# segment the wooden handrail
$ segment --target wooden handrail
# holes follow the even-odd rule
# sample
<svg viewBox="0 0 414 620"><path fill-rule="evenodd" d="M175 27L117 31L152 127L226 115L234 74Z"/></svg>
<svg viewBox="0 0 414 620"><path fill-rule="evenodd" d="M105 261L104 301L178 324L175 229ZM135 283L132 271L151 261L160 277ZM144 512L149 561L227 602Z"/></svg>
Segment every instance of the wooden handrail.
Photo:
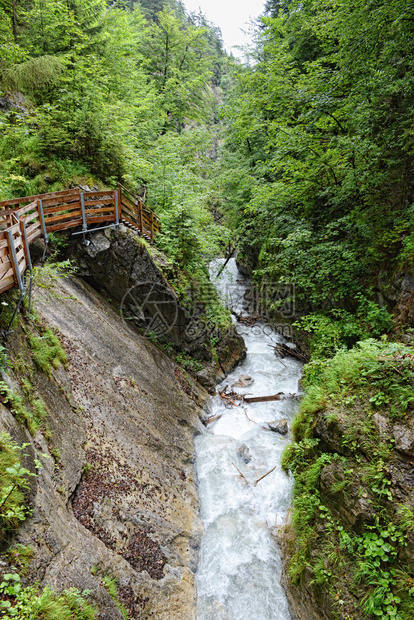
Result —
<svg viewBox="0 0 414 620"><path fill-rule="evenodd" d="M118 190L109 190L81 192L78 188L34 196L28 196L4 201L0 201L0 293L16 285L24 295L23 275L27 268L31 269L30 244L42 235L47 243L48 233L82 226L82 232L93 231L97 228L88 229L89 223L104 228L124 222L154 243L155 233L160 232L160 221L151 210L143 207L141 199L135 196L126 188L119 183ZM127 195L132 196L132 201Z"/></svg>

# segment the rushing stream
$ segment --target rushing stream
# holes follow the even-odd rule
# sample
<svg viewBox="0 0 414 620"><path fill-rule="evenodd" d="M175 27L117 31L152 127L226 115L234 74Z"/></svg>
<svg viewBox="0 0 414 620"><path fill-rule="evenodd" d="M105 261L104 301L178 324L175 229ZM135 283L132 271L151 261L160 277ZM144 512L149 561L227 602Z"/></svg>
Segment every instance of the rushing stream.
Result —
<svg viewBox="0 0 414 620"><path fill-rule="evenodd" d="M207 432L197 437L196 444L201 514L205 528L197 577L198 601L198 620L290 620L287 601L280 583L281 562L279 552L270 531L273 526L283 523L291 499L292 481L280 468L281 453L290 438L261 428L265 423L284 418L290 423L297 408L297 399L289 398L273 402L252 404L228 408L218 395L212 399L212 415L222 414L221 418L209 425ZM300 363L291 358L278 359L270 345L284 340L266 325L258 324L252 326L238 325L238 330L245 340L247 348L247 358L225 380L219 388L236 383L243 374L253 378L253 383L245 388L234 388L238 393L256 396L272 395L281 392L288 394L297 393L302 368ZM218 290L222 294L231 289L231 307L238 313L243 312L243 297L246 285L237 282L240 277L233 258L217 281ZM255 481L277 465L276 469L254 486ZM238 473L235 466L243 473L249 484Z"/></svg>

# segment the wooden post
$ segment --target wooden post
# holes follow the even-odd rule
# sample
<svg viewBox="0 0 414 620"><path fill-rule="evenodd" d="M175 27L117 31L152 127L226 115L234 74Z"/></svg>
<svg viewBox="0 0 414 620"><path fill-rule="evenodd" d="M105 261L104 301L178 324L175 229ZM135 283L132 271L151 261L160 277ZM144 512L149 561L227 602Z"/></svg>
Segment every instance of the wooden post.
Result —
<svg viewBox="0 0 414 620"><path fill-rule="evenodd" d="M118 182L118 188L119 202L118 206L119 210L119 222L121 222L122 218L122 187L121 183Z"/></svg>
<svg viewBox="0 0 414 620"><path fill-rule="evenodd" d="M117 190L114 190L113 195L114 199L114 203L115 223L117 227L118 227L120 220L120 211L119 194Z"/></svg>
<svg viewBox="0 0 414 620"><path fill-rule="evenodd" d="M142 206L142 202L139 198L138 203L138 211L139 227L141 234L142 236L143 234L143 221Z"/></svg>
<svg viewBox="0 0 414 620"><path fill-rule="evenodd" d="M22 296L25 292L24 284L20 272L16 252L12 230L10 228L6 231L8 239L8 247L10 254L12 266L14 274L15 281L19 288Z"/></svg>
<svg viewBox="0 0 414 620"><path fill-rule="evenodd" d="M38 207L38 212L41 223L43 236L45 241L45 243L47 243L48 239L47 231L44 217L43 204L41 199L37 199Z"/></svg>
<svg viewBox="0 0 414 620"><path fill-rule="evenodd" d="M154 213L151 209L150 214L150 230L151 244L155 243L154 242Z"/></svg>
<svg viewBox="0 0 414 620"><path fill-rule="evenodd" d="M25 254L26 262L31 272L32 268L31 258L29 246L26 229L26 225L24 220L20 220L20 218L19 218L21 234L23 238L23 246ZM18 213L17 216L18 217Z"/></svg>

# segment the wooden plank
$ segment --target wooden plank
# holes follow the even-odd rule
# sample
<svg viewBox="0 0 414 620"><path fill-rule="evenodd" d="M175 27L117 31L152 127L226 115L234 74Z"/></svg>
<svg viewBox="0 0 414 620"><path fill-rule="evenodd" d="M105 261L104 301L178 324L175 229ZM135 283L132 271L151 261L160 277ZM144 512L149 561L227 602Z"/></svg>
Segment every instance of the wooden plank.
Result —
<svg viewBox="0 0 414 620"><path fill-rule="evenodd" d="M63 210L64 209L69 208L75 203L80 203L80 199L77 195L72 197L72 199L63 199L43 200L42 203L44 210L53 208L54 207L59 207Z"/></svg>
<svg viewBox="0 0 414 620"><path fill-rule="evenodd" d="M9 230L11 231L13 235L20 232L20 227L19 223L16 223L9 226L7 230Z"/></svg>
<svg viewBox="0 0 414 620"><path fill-rule="evenodd" d="M110 215L112 216L103 216L89 217L87 218L87 222L88 224L93 223L97 223L114 222L116 218L115 219L115 214Z"/></svg>
<svg viewBox="0 0 414 620"><path fill-rule="evenodd" d="M15 209L20 207L20 203L19 200L12 200L8 201L4 201L0 202L0 208L1 210L14 211Z"/></svg>
<svg viewBox="0 0 414 620"><path fill-rule="evenodd" d="M3 292L8 289L13 287L17 284L15 283L14 275L0 280L0 292Z"/></svg>
<svg viewBox="0 0 414 620"><path fill-rule="evenodd" d="M36 210L37 208L37 201L35 201L23 207L19 208L18 213L20 218L21 218L27 213L32 210Z"/></svg>
<svg viewBox="0 0 414 620"><path fill-rule="evenodd" d="M83 192L83 197L85 201L91 199L89 200L94 200L97 198L103 197L110 198L114 199L114 190L110 189L105 190L107 191L99 192Z"/></svg>
<svg viewBox="0 0 414 620"><path fill-rule="evenodd" d="M30 214L20 219L22 220L20 221L24 221L26 225L26 227L37 224L37 222L40 226L41 224L37 211L36 213Z"/></svg>
<svg viewBox="0 0 414 620"><path fill-rule="evenodd" d="M9 260L7 263L4 263L0 264L0 279L4 277L8 277L7 275L10 270L12 274L12 270L11 263Z"/></svg>
<svg viewBox="0 0 414 620"><path fill-rule="evenodd" d="M27 203L32 202L38 199L51 199L59 197L64 197L68 195L77 193L79 197L80 193L79 188L76 188L68 190L61 190L61 191L42 194L31 196L21 197L4 201L0 201L0 208L5 207L11 205L19 205L23 203Z"/></svg>
<svg viewBox="0 0 414 620"><path fill-rule="evenodd" d="M81 219L70 221L72 222L66 222L58 224L54 224L50 226L47 227L48 232L52 232L61 230L65 230L76 227L80 225L82 225L82 218L79 218Z"/></svg>
<svg viewBox="0 0 414 620"><path fill-rule="evenodd" d="M91 209L85 210L86 215L93 214L106 214L115 215L115 210L113 205L109 206L111 207L107 207L99 209Z"/></svg>
<svg viewBox="0 0 414 620"><path fill-rule="evenodd" d="M47 228L52 224L59 221L71 219L75 219L82 215L82 211L78 208L77 210L70 213L66 213L56 216L48 218L45 218L45 223Z"/></svg>
<svg viewBox="0 0 414 620"><path fill-rule="evenodd" d="M42 235L42 231L40 230L41 231L37 231L30 235L26 235L28 236L28 242L30 246L31 244L31 243Z"/></svg>
<svg viewBox="0 0 414 620"><path fill-rule="evenodd" d="M124 212L128 214L129 216L134 218L137 219L138 215L136 212L126 207L124 206L126 205L122 205L122 213Z"/></svg>
<svg viewBox="0 0 414 620"><path fill-rule="evenodd" d="M35 222L27 224L26 222L26 229L27 233L31 233L36 230L40 230L41 232L41 225L40 221L37 221Z"/></svg>
<svg viewBox="0 0 414 620"><path fill-rule="evenodd" d="M130 208L134 211L137 211L137 204L130 200L126 196L122 195L122 204L124 204Z"/></svg>
<svg viewBox="0 0 414 620"><path fill-rule="evenodd" d="M90 201L85 200L85 207L90 207L96 205L106 205L104 204L114 205L115 203L114 199L112 198L107 199L90 200Z"/></svg>
<svg viewBox="0 0 414 620"><path fill-rule="evenodd" d="M24 247L22 247L18 252L16 248L16 253L18 264L25 256Z"/></svg>
<svg viewBox="0 0 414 620"><path fill-rule="evenodd" d="M64 205L60 204L57 206L53 206L45 208L44 209L44 216L52 215L55 213L69 212L77 208L81 208L81 203L82 202L79 201L72 203L69 205Z"/></svg>

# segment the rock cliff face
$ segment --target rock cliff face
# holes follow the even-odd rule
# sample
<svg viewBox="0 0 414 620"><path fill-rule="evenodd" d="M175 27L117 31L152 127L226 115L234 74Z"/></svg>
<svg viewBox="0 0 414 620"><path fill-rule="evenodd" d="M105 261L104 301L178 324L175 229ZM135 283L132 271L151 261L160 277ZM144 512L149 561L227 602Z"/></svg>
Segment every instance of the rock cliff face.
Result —
<svg viewBox="0 0 414 620"><path fill-rule="evenodd" d="M8 346L12 360L21 372L12 372L7 380L16 392L22 392L22 379L30 375L37 399L41 398L47 411L47 418L42 431L31 437L5 405L0 405L0 430L6 430L20 442L28 442L26 464L34 471L34 456L44 465L32 483L31 498L34 513L19 530L13 542L31 546L33 555L27 578L59 590L73 586L92 591L91 597L100 609L100 620L114 620L123 617L103 585L102 576L109 575L117 578L119 599L129 608L130 618L195 619L195 591L194 574L201 531L193 459L193 436L203 429L199 416L207 397L206 392L145 338L140 336L88 285L73 277L53 280L52 286L37 286L34 297L39 327L57 330L68 357L67 367L54 369L49 378L35 367L29 344L31 330L37 329L34 323L18 328L10 337ZM0 573L10 571L3 556Z"/></svg>
<svg viewBox="0 0 414 620"><path fill-rule="evenodd" d="M382 304L387 306L394 311L395 318L397 326L414 327L414 275L409 271L401 271L396 273L391 277L386 273L380 273L378 279L379 300Z"/></svg>
<svg viewBox="0 0 414 620"><path fill-rule="evenodd" d="M141 239L122 224L117 230L109 229L89 235L86 243L78 237L71 241L70 256L77 264L80 273L89 283L110 298L115 307L119 308L127 319L147 334L154 335L191 355L205 364L205 370L199 378L207 386L213 386L215 378L223 378L245 355L246 350L243 339L236 333L235 329L224 329L213 332L211 327L204 318L205 308L197 295L197 291L187 293L194 298L190 309L184 309L172 287L168 283L162 272L166 259L161 253L152 249L152 257ZM214 352L211 345L212 336L217 343Z"/></svg>

